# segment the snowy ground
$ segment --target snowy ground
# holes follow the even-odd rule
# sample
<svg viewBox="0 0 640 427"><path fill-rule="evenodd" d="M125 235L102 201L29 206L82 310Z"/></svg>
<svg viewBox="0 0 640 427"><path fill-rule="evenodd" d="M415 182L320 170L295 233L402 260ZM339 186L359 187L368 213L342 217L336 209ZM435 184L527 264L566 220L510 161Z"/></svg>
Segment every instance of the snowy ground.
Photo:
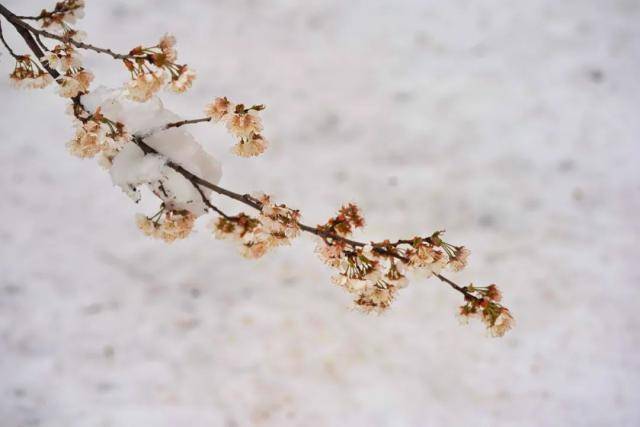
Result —
<svg viewBox="0 0 640 427"><path fill-rule="evenodd" d="M504 339L487 339L480 325L459 326L454 314L461 298L435 280L414 281L385 316L371 317L348 310L349 297L329 282L330 271L311 255L313 244L307 238L258 262L243 261L227 243L214 241L202 227L195 237L169 246L143 237L133 224L137 210L94 163L69 157L63 146L72 133L62 100L52 93L15 91L2 79L0 111L0 425L5 426L453 426L462 425L501 426L634 426L640 424L640 318L637 313L639 291L640 125L640 4L637 0L484 2L461 0L417 1L127 1L89 1L84 24L90 41L122 50L152 41L169 29L178 37L181 58L200 72L195 89L183 97L166 95L166 105L188 117L199 115L203 105L217 95L267 105L265 133L274 144L265 156L252 160L232 158L226 133L205 124L192 131L224 164L223 185L241 191L264 190L301 209L308 223L322 222L344 201L360 202L370 224L362 239L406 236L446 227L450 240L468 245L475 256L459 280L501 284L518 324ZM126 73L103 57L86 58L100 81L116 85ZM16 0L1 3L20 13L36 12L49 2ZM6 54L0 59L3 76L11 66Z"/></svg>

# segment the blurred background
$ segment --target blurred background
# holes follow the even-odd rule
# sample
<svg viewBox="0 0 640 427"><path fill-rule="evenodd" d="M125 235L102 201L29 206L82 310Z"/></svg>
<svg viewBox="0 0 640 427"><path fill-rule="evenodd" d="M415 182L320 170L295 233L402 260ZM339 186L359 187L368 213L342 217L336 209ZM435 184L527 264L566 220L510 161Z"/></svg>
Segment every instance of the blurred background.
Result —
<svg viewBox="0 0 640 427"><path fill-rule="evenodd" d="M217 96L269 106L263 115L271 149L257 159L234 158L224 129L205 124L190 129L223 164L222 185L241 192L263 190L301 210L306 223L323 223L343 202L356 201L363 209L369 226L357 236L363 240L406 237L446 228L448 239L473 250L468 269L452 277L463 283L499 284L518 324L503 339L489 339L480 323L460 326L455 314L462 298L437 280L414 280L382 317L350 311L350 296L329 282L331 273L312 253L314 242L306 236L256 262L243 260L229 242L214 241L202 219L193 237L170 245L144 237L135 227L135 212L152 213L155 202L134 206L94 162L70 157L64 144L74 133L62 99L52 91L17 91L0 79L0 260L0 425L5 426L454 426L471 424L482 426L635 426L640 424L639 291L640 125L640 4L637 0L437 1L119 1L87 1L86 16L79 24L92 43L119 51L154 43L167 31L177 36L180 59L199 71L195 87L184 95L163 94L166 106L186 117L201 117L203 106ZM85 54L85 64L96 73L96 81L115 87L128 79L124 67L104 56ZM53 3L46 1L1 1L18 14L33 14ZM19 53L26 48L4 21L5 35ZM13 69L12 61L4 52L0 65L4 77ZM238 206L219 201L232 212Z"/></svg>

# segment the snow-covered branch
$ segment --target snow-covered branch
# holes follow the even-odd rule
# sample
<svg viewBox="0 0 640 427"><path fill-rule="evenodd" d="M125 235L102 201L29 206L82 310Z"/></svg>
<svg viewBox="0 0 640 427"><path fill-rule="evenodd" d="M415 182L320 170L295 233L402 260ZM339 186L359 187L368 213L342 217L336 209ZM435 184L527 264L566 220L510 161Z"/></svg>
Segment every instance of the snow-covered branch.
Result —
<svg viewBox="0 0 640 427"><path fill-rule="evenodd" d="M445 269L459 271L466 266L469 252L465 247L445 242L442 231L397 241L361 242L350 238L355 229L365 227L361 210L354 204L347 204L324 224L313 226L302 223L300 211L274 201L270 195L259 193L250 195L232 191L219 185L222 174L221 165L195 139L186 129L187 125L207 122L224 125L235 141L231 152L242 157L259 156L269 147L260 113L266 107L261 104L247 105L219 97L205 107L203 118L183 119L164 107L157 95L163 86L180 93L190 88L196 75L186 64L177 64L176 39L167 34L152 46L136 46L125 55L81 41L85 34L72 27L84 11L84 0L64 0L37 15L19 17L0 4L0 13L22 37L34 56L17 54L2 36L2 42L16 61L10 79L18 87L43 88L55 81L60 95L71 100L69 111L74 118L76 135L67 145L71 153L82 158L98 158L98 163L108 171L114 183L136 202L140 200L142 187L150 189L160 201L158 212L151 215L138 215L137 224L145 234L170 242L189 236L197 217L212 213L211 231L217 238L234 241L246 258L257 258L280 246L288 245L303 232L313 235L317 240L316 252L322 261L336 271L332 281L353 295L355 306L366 312L381 312L388 308L399 290L406 286L408 273L435 277L463 295L464 303L458 311L462 320L478 316L493 335L500 336L510 329L513 319L508 309L501 305L501 294L496 286L459 285L442 274ZM105 54L122 63L131 78L121 89L92 88L93 74L82 66L81 50ZM212 192L230 198L253 209L255 214L240 213L233 215L223 212L211 199ZM49 49L41 39L59 43ZM27 23L26 19L38 22L43 28L37 28Z"/></svg>

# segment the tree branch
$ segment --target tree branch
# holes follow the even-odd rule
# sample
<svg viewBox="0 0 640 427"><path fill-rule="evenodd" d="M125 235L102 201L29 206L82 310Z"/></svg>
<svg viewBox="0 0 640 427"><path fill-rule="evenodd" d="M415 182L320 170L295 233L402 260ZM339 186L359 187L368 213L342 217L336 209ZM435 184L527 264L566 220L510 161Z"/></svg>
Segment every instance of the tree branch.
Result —
<svg viewBox="0 0 640 427"><path fill-rule="evenodd" d="M127 59L133 56L114 53L109 49L100 48L92 45L80 42L42 30L36 29L21 20L23 18L16 16L0 3L0 15L4 16L15 28L38 59L42 58L44 54L33 35L54 39L72 44L77 47L91 50L109 55L116 59ZM201 196L205 205L227 219L231 217L212 204L201 189L203 187L247 205L259 211L262 211L262 204L254 198L247 194L240 194L226 189L210 182L194 174L172 160L168 160L166 165L182 175L194 186ZM134 135L131 140L146 154L162 154L144 142L145 138L156 132L172 128L177 128L185 125L211 121L210 117L172 122L141 135ZM299 229L317 236L343 242L354 247L365 247L365 243L353 240L298 222ZM479 298L473 295L464 287L460 286L441 274L434 274L438 279L464 295L467 300L479 300ZM379 244L372 243L373 250L384 256L393 257L407 261L406 257L386 249ZM45 70L57 80L59 73L40 61ZM397 244L411 244L410 240L398 240ZM2 37L2 41L12 55L16 56ZM84 109L78 96L73 102Z"/></svg>

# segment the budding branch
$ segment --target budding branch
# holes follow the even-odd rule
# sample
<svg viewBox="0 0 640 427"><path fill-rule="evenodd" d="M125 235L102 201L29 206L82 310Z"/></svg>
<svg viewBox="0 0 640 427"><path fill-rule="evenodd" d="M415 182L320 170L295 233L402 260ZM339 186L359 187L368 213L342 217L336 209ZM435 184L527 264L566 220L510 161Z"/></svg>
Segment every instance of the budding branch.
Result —
<svg viewBox="0 0 640 427"><path fill-rule="evenodd" d="M0 3L0 15L4 16L13 26L39 61L40 65L55 79L61 77L59 73L42 60L46 46L39 40L39 36L71 44L76 47L108 55L116 59L122 60L134 58L134 55L117 53L109 49L99 47L86 43L77 41L67 36L62 36L43 30L37 29L23 21L27 19L39 21L40 17L16 16ZM256 199L247 194L240 194L214 184L202 178L169 159L165 164L187 179L196 189L207 207L227 219L232 218L211 203L209 199L202 190L203 187L242 203L258 211L262 211L262 204ZM172 122L138 135L133 135L131 139L145 154L161 154L143 140L157 132L187 125L211 121L210 117L201 118ZM365 247L365 243L349 239L321 229L298 222L299 229L322 238L343 242L354 247ZM437 278L465 296L468 301L479 301L478 297L473 295L468 289L457 284L441 274L434 274ZM372 243L373 250L382 256L393 257L406 261L406 257L396 251L390 251L379 243ZM0 39L13 57L18 57L6 42L0 25ZM395 247L401 244L411 244L411 240L399 240L395 243L386 245ZM78 96L73 98L74 104L84 109Z"/></svg>

